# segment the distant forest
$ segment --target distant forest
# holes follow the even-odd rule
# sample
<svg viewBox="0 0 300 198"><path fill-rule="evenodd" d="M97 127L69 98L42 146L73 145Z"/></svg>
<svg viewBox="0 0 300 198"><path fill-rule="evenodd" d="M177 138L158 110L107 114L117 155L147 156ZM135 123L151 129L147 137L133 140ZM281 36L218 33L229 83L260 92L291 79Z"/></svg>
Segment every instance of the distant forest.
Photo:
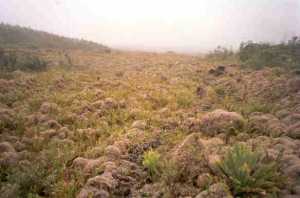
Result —
<svg viewBox="0 0 300 198"><path fill-rule="evenodd" d="M0 26L0 48L20 48L20 47L36 49L43 48L47 48L64 49L62 50L71 49L96 50L104 50L108 52L109 48L105 46L91 41L87 41L82 39L74 39L56 35L41 31L34 30L29 28L17 26L1 23Z"/></svg>

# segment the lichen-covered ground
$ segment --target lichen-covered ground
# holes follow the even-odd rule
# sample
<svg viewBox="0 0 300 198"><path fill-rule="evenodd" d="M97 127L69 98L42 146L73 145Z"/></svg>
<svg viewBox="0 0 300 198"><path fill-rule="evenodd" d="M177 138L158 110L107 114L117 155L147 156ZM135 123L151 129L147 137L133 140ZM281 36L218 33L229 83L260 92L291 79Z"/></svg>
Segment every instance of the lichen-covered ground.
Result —
<svg viewBox="0 0 300 198"><path fill-rule="evenodd" d="M47 71L34 73L16 71L8 74L1 74L0 85L0 131L1 197L76 197L80 198L97 197L215 197L300 197L300 115L300 80L296 73L277 68L267 68L257 71L241 69L237 63L213 62L197 57L168 53L162 54L135 52L114 52L103 54L76 51L71 53L72 66L64 67L59 60L61 53L46 51L42 55L51 61L52 65ZM229 166L229 170L246 172L246 177L251 177L242 188L238 188L240 180L233 180L233 174L221 168L228 154L237 145L244 145L250 152L263 154L263 158L259 163L253 160L238 167L236 160ZM265 168L259 173L254 171L270 162L275 162L276 169ZM266 177L260 173L266 173Z"/></svg>

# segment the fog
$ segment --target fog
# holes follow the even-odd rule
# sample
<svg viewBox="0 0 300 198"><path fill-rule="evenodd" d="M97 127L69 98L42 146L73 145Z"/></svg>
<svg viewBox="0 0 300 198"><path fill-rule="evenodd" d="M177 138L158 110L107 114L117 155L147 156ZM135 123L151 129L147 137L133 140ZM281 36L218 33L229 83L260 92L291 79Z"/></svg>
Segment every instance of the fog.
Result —
<svg viewBox="0 0 300 198"><path fill-rule="evenodd" d="M246 41L250 40L259 41L277 42L284 41L295 35L300 35L300 0L179 0L63 0L0 0L0 22L20 25L71 37L82 38L102 43L114 48L160 51L170 50L182 52L203 52L211 50L220 45L236 49L241 41Z"/></svg>

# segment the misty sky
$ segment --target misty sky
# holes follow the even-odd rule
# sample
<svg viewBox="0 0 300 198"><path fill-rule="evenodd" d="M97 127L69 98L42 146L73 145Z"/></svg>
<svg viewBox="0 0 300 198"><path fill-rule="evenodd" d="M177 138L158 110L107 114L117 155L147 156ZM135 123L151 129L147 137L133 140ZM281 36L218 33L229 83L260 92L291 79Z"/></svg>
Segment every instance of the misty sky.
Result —
<svg viewBox="0 0 300 198"><path fill-rule="evenodd" d="M237 47L241 41L253 40L258 41L268 41L277 42L285 40L295 35L300 35L300 0L0 0L0 22L15 24L68 36L96 41L112 47L117 47L150 50L167 50L182 51L187 50L193 52L199 51L212 50L218 45Z"/></svg>

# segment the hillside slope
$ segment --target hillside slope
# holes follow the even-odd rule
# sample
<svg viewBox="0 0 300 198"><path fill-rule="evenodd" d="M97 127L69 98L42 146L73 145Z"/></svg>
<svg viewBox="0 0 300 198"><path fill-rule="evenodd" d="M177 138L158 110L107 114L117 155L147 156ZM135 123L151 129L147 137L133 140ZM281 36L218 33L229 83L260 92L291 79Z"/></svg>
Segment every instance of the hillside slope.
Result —
<svg viewBox="0 0 300 198"><path fill-rule="evenodd" d="M22 47L27 48L44 48L67 49L71 49L94 50L109 50L106 46L93 42L84 40L74 39L60 36L41 31L39 31L28 28L18 26L14 26L2 23L0 26L0 47L5 48L18 48Z"/></svg>

